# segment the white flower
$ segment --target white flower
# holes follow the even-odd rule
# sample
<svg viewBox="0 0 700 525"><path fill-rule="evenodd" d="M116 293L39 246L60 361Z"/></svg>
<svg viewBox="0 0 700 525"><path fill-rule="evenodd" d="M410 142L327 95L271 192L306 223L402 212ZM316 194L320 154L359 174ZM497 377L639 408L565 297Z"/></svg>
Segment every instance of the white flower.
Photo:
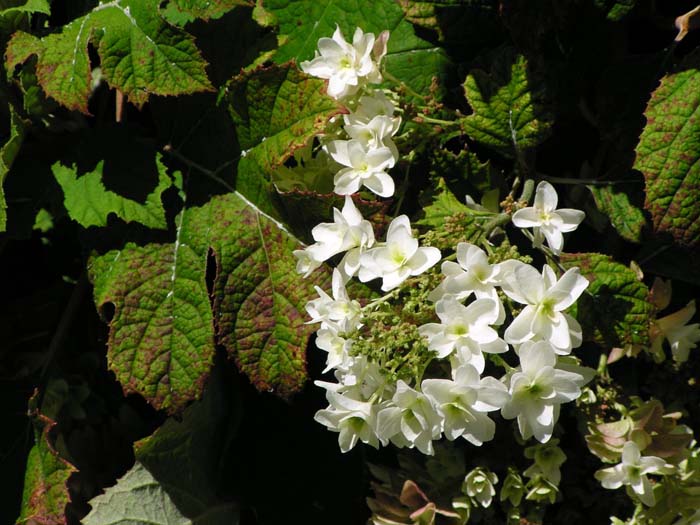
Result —
<svg viewBox="0 0 700 525"><path fill-rule="evenodd" d="M329 328L321 329L317 332L316 345L319 349L326 351L328 354L326 362L326 367L323 371L323 373L327 372L332 369L340 367L348 363L349 358L349 351L352 345L353 340L343 338L338 335L335 330Z"/></svg>
<svg viewBox="0 0 700 525"><path fill-rule="evenodd" d="M389 383L380 366L376 363L368 361L366 356L359 355L351 357L337 368L334 374L338 382L338 390L354 398L364 400L369 400L375 397L375 401L385 398L391 398L394 392L394 385Z"/></svg>
<svg viewBox="0 0 700 525"><path fill-rule="evenodd" d="M501 276L501 265L493 265L489 264L487 255L478 247L469 243L461 242L456 247L457 262L447 261L443 262L441 269L445 278L441 284L427 296L429 300L436 301L446 294L454 295L456 299L461 300L468 298L472 293L478 298L489 298L493 300L498 312L497 320L492 324L501 324L505 318L505 313L495 287L500 284Z"/></svg>
<svg viewBox="0 0 700 525"><path fill-rule="evenodd" d="M520 344L527 340L542 339L550 342L555 348L558 354L568 354L574 346L581 344L581 327L574 318L562 312L575 302L589 284L588 280L580 275L578 268L569 269L558 281L551 266L544 265L541 276L532 266L513 260L504 274L502 289L511 299L526 306L505 331L504 340L511 344Z"/></svg>
<svg viewBox="0 0 700 525"><path fill-rule="evenodd" d="M419 327L419 333L428 339L428 347L437 353L437 358L443 358L455 352L455 360L459 365L470 364L474 366L478 372L482 373L485 367L485 361L482 352L495 353L502 353L508 350L506 343L498 337L498 332L489 326L497 320L498 311L492 299L478 299L465 307L453 297L449 295L436 303L436 312L442 323L428 323Z"/></svg>
<svg viewBox="0 0 700 525"><path fill-rule="evenodd" d="M389 100L383 92L379 90L375 90L371 95L364 95L360 97L358 105L352 113L348 115L344 115L345 125L356 123L367 123L373 118L378 115L390 117L394 117L395 108L394 104Z"/></svg>
<svg viewBox="0 0 700 525"><path fill-rule="evenodd" d="M512 220L514 225L521 228L533 228L535 246L541 246L543 238L547 240L547 244L555 254L559 254L563 247L563 233L575 230L585 217L585 212L574 209L556 209L558 198L556 191L550 183L543 181L537 185L533 206L520 209L513 214Z"/></svg>
<svg viewBox="0 0 700 525"><path fill-rule="evenodd" d="M380 147L372 150L357 140L338 140L330 142L327 146L328 152L335 161L344 166L334 177L334 192L341 195L348 195L357 192L363 185L380 197L389 197L394 194L395 186L393 179L385 171L394 165L395 159L393 152L387 147Z"/></svg>
<svg viewBox="0 0 700 525"><path fill-rule="evenodd" d="M587 382L587 374L585 369L573 365L567 366L567 370L556 368L557 357L552 346L546 340L535 343L527 342L520 347L520 368L507 377L511 398L502 409L502 416L507 419L517 418L519 429L524 440L532 436L543 443L551 438L554 425L558 418L560 404L572 401L581 395L580 387Z"/></svg>
<svg viewBox="0 0 700 525"><path fill-rule="evenodd" d="M683 309L657 320L656 325L659 331L659 335L653 340L652 347L652 353L658 353L661 349L661 344L664 337L668 340L674 359L680 363L687 361L690 350L696 347L700 339L700 324L696 323L688 325L688 323L695 314L696 310L695 300L691 300Z"/></svg>
<svg viewBox="0 0 700 525"><path fill-rule="evenodd" d="M309 323L321 322L321 328L331 329L338 333L349 333L361 326L361 307L358 301L349 299L341 273L337 268L333 270L332 283L332 291L333 297L331 297L319 287L315 287L320 298L307 302L306 309L312 319Z"/></svg>
<svg viewBox="0 0 700 525"><path fill-rule="evenodd" d="M474 367L467 365L456 370L454 381L442 379L424 379L421 388L424 393L433 403L443 419L443 430L447 438L452 441L461 436L474 445L478 446L493 439L495 432L495 423L485 414L502 407L509 399L507 390L501 382L491 377L479 378L479 373Z"/></svg>
<svg viewBox="0 0 700 525"><path fill-rule="evenodd" d="M400 119L382 115L377 115L367 122L354 118L353 114L344 116L346 124L344 129L351 139L357 140L363 144L369 151L387 146L392 153L393 161L387 168L393 167L399 155L396 145L391 138L398 130L400 123Z"/></svg>
<svg viewBox="0 0 700 525"><path fill-rule="evenodd" d="M471 471L465 478L463 485L463 489L469 497L474 498L481 506L485 508L489 507L496 492L494 486L498 480L496 474L484 468L478 467Z"/></svg>
<svg viewBox="0 0 700 525"><path fill-rule="evenodd" d="M386 242L383 246L371 248L361 256L360 262L359 279L364 282L377 278L383 278L382 291L388 291L396 287L409 277L419 275L437 263L441 257L440 251L433 247L419 247L418 242L412 235L409 218L405 215L401 215L392 220L388 229Z"/></svg>
<svg viewBox="0 0 700 525"><path fill-rule="evenodd" d="M375 44L375 36L371 33L365 33L358 27L354 33L352 45L346 41L338 26L331 38L320 38L318 42L318 50L314 59L300 63L301 69L309 75L328 80L328 95L339 100L356 92L365 81L376 83L381 82L381 75L372 54L378 62L386 51L386 41L388 33L383 33Z"/></svg>
<svg viewBox="0 0 700 525"><path fill-rule="evenodd" d="M439 438L441 431L441 418L436 412L430 400L422 393L410 387L404 381L398 380L396 387L396 391L391 401L387 403L380 410L377 416L377 434L383 443L390 441L398 447L418 448L421 452L427 455L433 455L434 451L431 440Z"/></svg>
<svg viewBox="0 0 700 525"><path fill-rule="evenodd" d="M371 403L356 400L336 390L334 384L317 382L317 385L327 388L326 397L330 404L327 409L319 410L315 415L314 419L334 432L339 432L339 443L342 453L350 450L357 444L358 440L377 448L379 443L375 431L376 406Z"/></svg>
<svg viewBox="0 0 700 525"><path fill-rule="evenodd" d="M334 223L322 223L312 228L312 236L316 242L303 250L297 250L293 252L297 259L297 271L307 276L324 261L339 253L347 252L343 260L339 265L340 270L347 276L354 275L358 268L360 254L367 248L371 247L375 241L373 229L371 223L363 218L350 196L346 195L342 212L335 208L333 210Z"/></svg>
<svg viewBox="0 0 700 525"><path fill-rule="evenodd" d="M596 479L600 481L603 487L609 489L616 489L623 485L628 485L644 504L648 506L653 506L655 502L652 486L646 474L651 473L664 474L668 472L668 467L663 459L653 456L646 456L642 457L638 445L632 441L627 441L623 447L621 463L612 467L600 470L595 473Z"/></svg>

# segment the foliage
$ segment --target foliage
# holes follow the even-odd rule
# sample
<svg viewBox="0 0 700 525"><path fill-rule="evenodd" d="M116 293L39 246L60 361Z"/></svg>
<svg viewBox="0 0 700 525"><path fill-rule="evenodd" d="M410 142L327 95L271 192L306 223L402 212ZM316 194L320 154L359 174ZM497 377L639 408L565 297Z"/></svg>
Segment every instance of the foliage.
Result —
<svg viewBox="0 0 700 525"><path fill-rule="evenodd" d="M31 525L297 523L609 523L681 525L698 521L700 399L697 255L700 244L700 56L693 7L632 0L376 0L0 0L0 264L5 300L0 318L0 370L7 427L0 437L8 488L0 497L0 521ZM615 468L638 461L655 469L635 475ZM338 101L327 83L355 78ZM498 340L465 343L470 329ZM346 200L341 175L361 189ZM492 300L491 323L474 316ZM483 287L466 292L457 287L477 277ZM380 192L372 181L392 182L396 191ZM464 412L474 419L464 430L456 422ZM463 380L448 401L438 397ZM553 395L537 398L549 379ZM336 62L330 47L349 53ZM390 433L397 416L404 429ZM493 397L479 402L480 387Z"/></svg>

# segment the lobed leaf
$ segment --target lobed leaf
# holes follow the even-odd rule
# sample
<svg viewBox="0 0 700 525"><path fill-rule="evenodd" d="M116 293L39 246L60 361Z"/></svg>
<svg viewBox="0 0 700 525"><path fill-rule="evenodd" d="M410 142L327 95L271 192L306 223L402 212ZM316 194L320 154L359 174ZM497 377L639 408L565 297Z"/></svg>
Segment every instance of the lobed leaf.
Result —
<svg viewBox="0 0 700 525"><path fill-rule="evenodd" d="M700 199L700 54L696 53L687 60L684 70L669 74L662 79L660 85L653 93L645 112L647 121L637 147L634 167L643 173L645 180L646 197L645 208L651 213L654 230L661 233L669 233L677 243L689 247L696 246L700 241L700 208L697 204Z"/></svg>
<svg viewBox="0 0 700 525"><path fill-rule="evenodd" d="M646 223L646 221L642 211L631 203L629 197L625 192L617 191L614 186L597 186L593 185L588 187L593 195L597 208L609 218L612 225L622 238L631 242L639 243L642 239L642 231Z"/></svg>
<svg viewBox="0 0 700 525"><path fill-rule="evenodd" d="M200 395L212 363L215 341L223 346L258 388L287 398L300 389L306 378L305 348L314 328L305 324L304 304L315 296L314 284L328 285L328 272L318 271L316 281L297 276L292 251L300 246L292 236L237 193L213 198L207 205L183 211L177 219L177 236L174 244L128 245L124 248L92 259L90 273L95 289L95 303L104 313L107 303L114 304L114 315L110 322L108 362L126 392L138 392L157 408L175 412ZM206 282L208 254L213 254L216 268L210 305Z"/></svg>
<svg viewBox="0 0 700 525"><path fill-rule="evenodd" d="M649 332L655 309L649 298L649 290L633 270L606 255L595 253L561 254L561 262L566 268L579 267L581 272L591 283L579 300L577 308L579 321L583 328L584 338L594 341L609 348L642 347L649 345Z"/></svg>
<svg viewBox="0 0 700 525"><path fill-rule="evenodd" d="M464 117L461 121L464 132L474 140L491 147L508 156L516 156L518 151L534 147L544 141L551 131L552 118L545 106L543 90L541 84L531 79L527 61L523 55L513 55L512 51L505 49L496 56L489 72L477 69L472 71L467 77L463 85L465 95L473 111L471 115Z"/></svg>
<svg viewBox="0 0 700 525"><path fill-rule="evenodd" d="M236 183L236 189L268 212L272 211L269 198L271 176L296 150L309 144L315 136L324 130L329 119L345 111L339 103L326 95L323 81L309 77L301 72L293 62L285 64L259 68L241 73L230 81L225 92L225 101L236 128L239 145L244 152L239 162Z"/></svg>
<svg viewBox="0 0 700 525"><path fill-rule="evenodd" d="M70 22L59 31L40 38L20 31L14 34L7 47L6 64L10 70L33 55L37 55L37 78L46 94L68 108L87 113L92 79L91 65L88 50L88 43L96 45L103 74L110 86L123 92L131 102L140 107L147 101L150 95L176 95L211 90L211 85L205 73L205 64L190 35L166 23L159 15L157 0L113 0L100 4L87 14Z"/></svg>
<svg viewBox="0 0 700 525"><path fill-rule="evenodd" d="M426 96L429 92L433 77L443 79L450 64L444 50L416 36L412 25L407 19L401 7L393 0L328 0L321 2L313 0L265 0L263 5L267 13L272 16L278 25L280 46L273 58L278 64L293 59L300 61L313 58L319 38L332 36L337 24L350 41L357 26L376 35L385 30L391 32L384 64L387 72L407 85L415 92Z"/></svg>
<svg viewBox="0 0 700 525"><path fill-rule="evenodd" d="M102 182L102 174L103 162L99 162L93 171L78 177L76 167L67 167L57 163L52 166L54 176L64 192L64 205L70 217L86 228L93 226L106 226L108 216L113 213L118 217L126 222L137 222L151 228L167 229L165 213L161 199L162 193L172 186L172 181L168 175L166 167L162 164L160 154L156 159L159 180L156 187L146 198L145 204L124 197L106 189Z"/></svg>

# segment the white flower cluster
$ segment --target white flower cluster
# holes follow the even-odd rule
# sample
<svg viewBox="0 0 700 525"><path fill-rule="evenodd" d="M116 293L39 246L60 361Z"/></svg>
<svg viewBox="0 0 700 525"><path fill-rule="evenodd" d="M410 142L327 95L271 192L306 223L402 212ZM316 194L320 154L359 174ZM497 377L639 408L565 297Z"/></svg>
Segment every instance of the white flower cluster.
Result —
<svg viewBox="0 0 700 525"><path fill-rule="evenodd" d="M394 182L386 172L399 157L392 139L401 121L394 116L394 107L381 91L367 92L366 84L380 80L379 64L388 35L382 34L380 52L372 34L356 30L352 45L346 42L338 28L331 39L320 39L318 57L301 65L305 72L329 80L328 92L356 109L345 117L344 129L350 139L326 142L325 149L335 161L344 166L335 176L335 192L346 197L342 210L334 209L333 222L320 224L312 229L314 244L295 252L298 262L297 270L307 276L331 257L344 254L333 272L331 296L318 287L319 298L308 303L307 310L314 323L319 323L316 345L327 353L326 371L333 370L338 383L316 382L325 389L329 406L316 414L316 420L338 434L341 451L349 451L360 441L376 447L390 443L433 455L433 440L463 438L477 446L494 438L495 424L488 414L500 410L504 418L517 420L521 436L545 442L551 438L561 404L575 400L592 374L566 355L582 342L580 325L564 311L576 301L589 282L572 268L559 278L548 264L541 271L515 259L491 265L485 252L475 245L461 242L456 248L456 260L442 263L443 282L428 295L440 322L424 324L416 329L435 358L444 361L450 377L430 377L419 381L389 380L387 372L360 353L352 352L357 332L368 320L369 309L393 297L390 293L364 307L348 296L346 284L353 276L364 282L381 278L381 289L389 293L411 276L418 276L439 262L442 253L434 247L420 247L405 214L391 220L384 243L377 241L371 224L365 220L349 195L364 186L383 198L394 194ZM554 248L560 242L556 234L569 219L555 214L556 192L553 206L535 216L521 209L519 217L540 230ZM502 378L482 376L486 368L485 354L504 354L512 347L520 360L518 368L509 368ZM490 478L474 476L468 487L486 501L491 499ZM503 327L507 315L498 290L523 307L508 326ZM538 188L539 199L552 197ZM547 230L546 220L555 226Z"/></svg>

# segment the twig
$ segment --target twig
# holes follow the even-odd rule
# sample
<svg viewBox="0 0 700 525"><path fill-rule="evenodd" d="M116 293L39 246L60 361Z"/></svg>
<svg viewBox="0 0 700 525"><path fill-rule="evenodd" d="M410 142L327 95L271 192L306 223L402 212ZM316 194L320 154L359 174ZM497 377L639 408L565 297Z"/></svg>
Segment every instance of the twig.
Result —
<svg viewBox="0 0 700 525"><path fill-rule="evenodd" d="M187 158L180 153L169 144L168 144L163 147L163 151L167 153L187 166L195 169L209 178L215 181L223 186L231 192L235 191L235 188L215 173L207 168Z"/></svg>

